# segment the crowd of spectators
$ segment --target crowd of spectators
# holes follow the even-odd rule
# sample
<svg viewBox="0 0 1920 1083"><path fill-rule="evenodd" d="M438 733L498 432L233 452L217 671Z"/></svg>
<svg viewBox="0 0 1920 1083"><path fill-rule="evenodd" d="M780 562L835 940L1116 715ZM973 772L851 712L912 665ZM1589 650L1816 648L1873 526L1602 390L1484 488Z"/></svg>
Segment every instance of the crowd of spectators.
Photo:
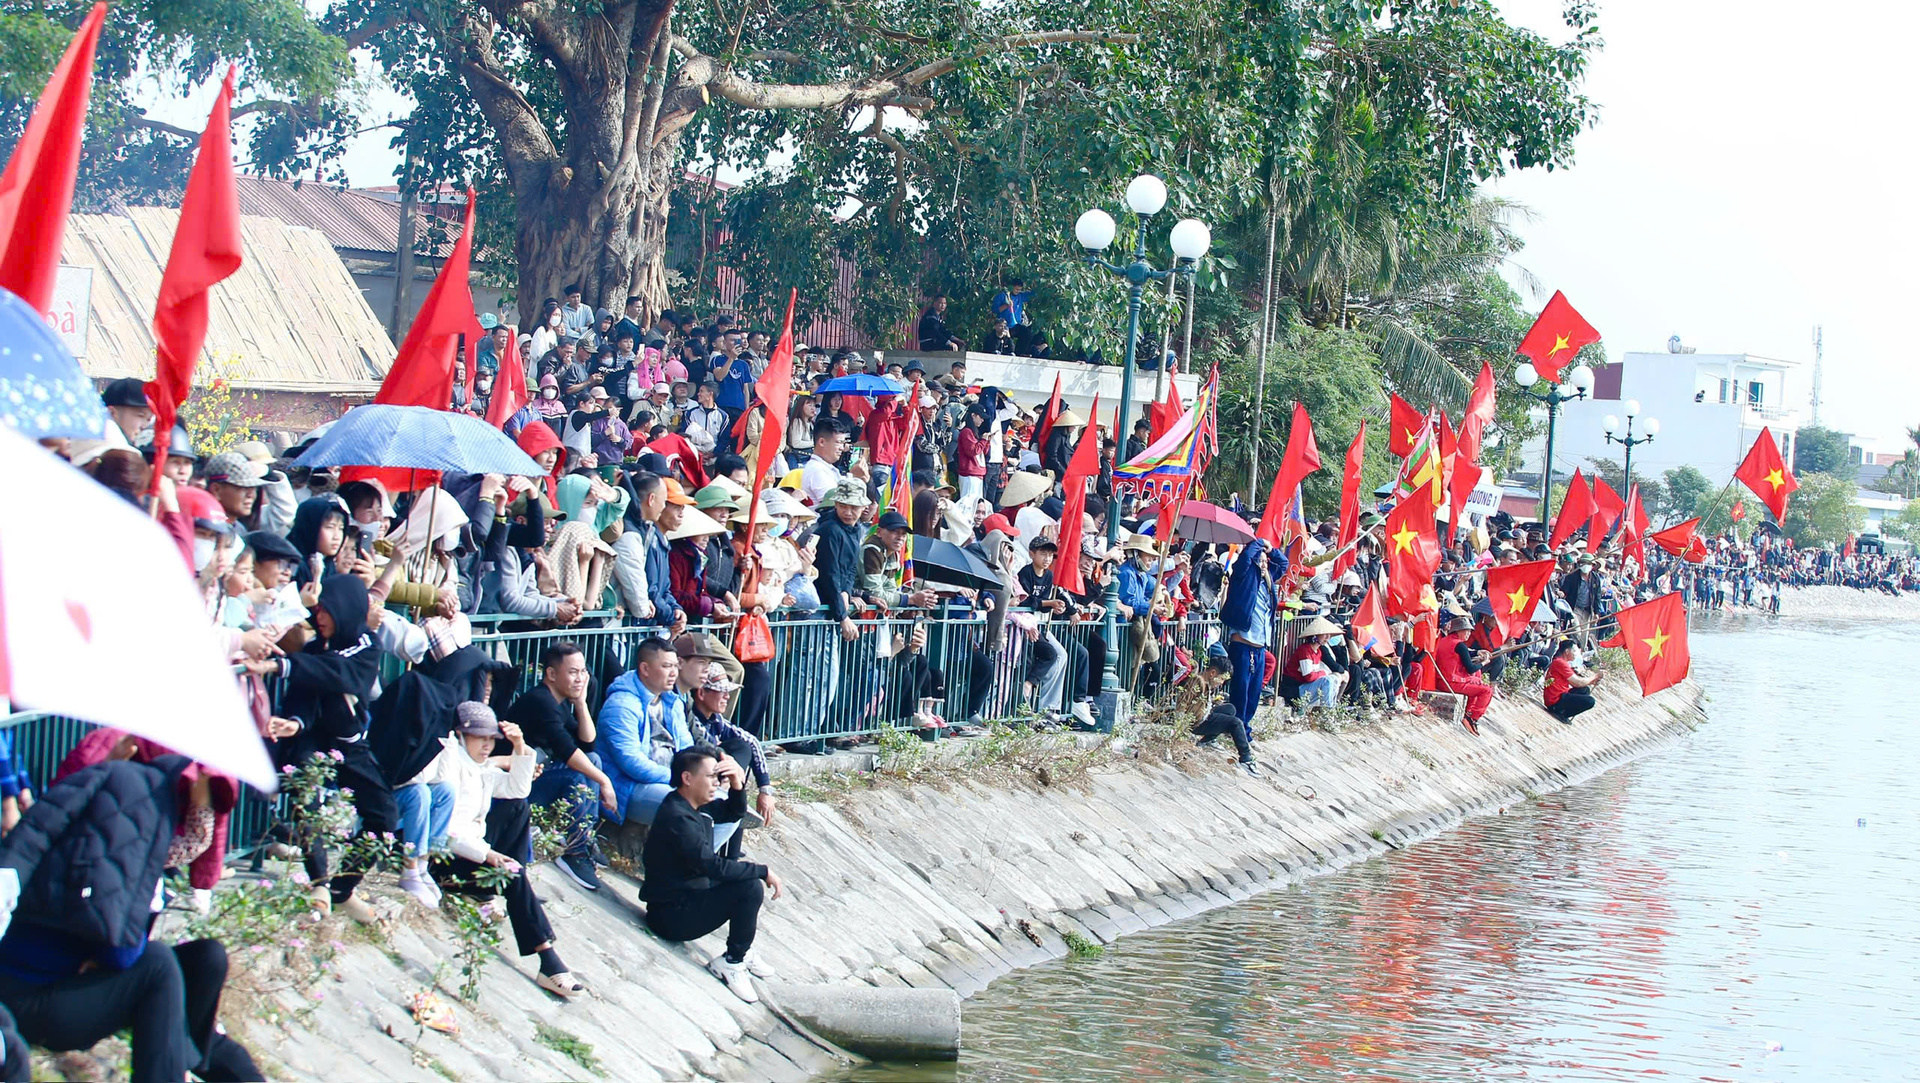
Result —
<svg viewBox="0 0 1920 1083"><path fill-rule="evenodd" d="M572 290L520 337L494 319L474 354L475 392L449 405L485 415L501 364L521 364L539 395L503 426L545 474L450 476L417 493L390 493L376 478L302 469L260 440L199 457L183 430L172 433L153 499L255 704L260 733L283 770L324 758L356 807L359 832L400 840L400 890L429 907L447 892L501 897L518 954L537 960L540 986L565 999L582 989L557 951L561 933L530 880L533 808L554 808L564 836L555 865L584 891L604 890L602 837L622 824L650 825L644 851L647 927L672 941L728 930L713 973L747 1001L769 971L752 950L759 909L782 894L777 872L746 856L746 834L776 816L771 691L779 668L805 670L800 711L960 734L1009 714L1032 726L1093 729L1110 647L1123 688L1181 704L1180 722L1205 744L1227 736L1243 769L1256 774L1254 717L1265 702L1304 712L1418 710L1427 691L1459 696L1471 731L1504 689L1523 689L1564 724L1594 706L1592 656L1619 607L1676 589L1694 606L1778 608L1782 588L1831 583L1892 592L1920 588L1912 558L1796 548L1771 532L1709 540L1703 560L1655 555L1646 569L1623 560L1618 538L1576 536L1554 549L1543 526L1497 513L1443 537L1431 620L1390 620L1384 642L1355 633L1363 601L1385 581L1383 503L1366 508L1346 545L1334 520L1308 523L1282 547L1161 540L1110 483L1118 435L1068 409L1050 417L968 377L964 360L887 366L878 395L821 393L824 380L869 370L859 352L798 349L789 424L769 433L751 399L770 357L769 336L719 315L709 325L669 312L644 325L637 297L622 316L589 309ZM52 1023L66 992L106 981L131 1003L188 973L185 1013L210 969L201 959L98 959L82 940L44 952L24 935L36 919L21 914L0 946L0 997L44 1042L72 1038ZM148 500L151 414L138 381L119 380L103 393L124 441L49 441L51 448L131 500ZM164 865L192 869L197 906L216 884L233 782L201 773L155 823L185 839ZM303 863L315 909L373 921L356 860L314 839L285 834L275 845ZM1524 635L1501 636L1485 586L1488 569L1538 559L1558 565ZM994 576L962 587L914 574L914 536L960 547ZM192 1051L134 1018L136 1060L175 1069L227 1051L200 1026ZM742 617L811 623L822 633L776 655L726 641ZM1067 523L1063 476L1090 423L1100 462L1078 523ZM133 785L105 766L135 757L174 773L199 770L159 750L105 740L87 785ZM11 831L34 806L33 781L0 761L0 826ZM537 659L512 661L475 632L485 626L550 632ZM1011 330L1026 326L1026 292L1016 283L994 302ZM630 629L624 650L587 652L578 640L600 629ZM938 298L920 321L921 340L951 347ZM756 499L751 468L764 441L775 442L774 468ZM1120 544L1105 543L1108 517L1121 518ZM1111 603L1120 642L1106 640Z"/></svg>

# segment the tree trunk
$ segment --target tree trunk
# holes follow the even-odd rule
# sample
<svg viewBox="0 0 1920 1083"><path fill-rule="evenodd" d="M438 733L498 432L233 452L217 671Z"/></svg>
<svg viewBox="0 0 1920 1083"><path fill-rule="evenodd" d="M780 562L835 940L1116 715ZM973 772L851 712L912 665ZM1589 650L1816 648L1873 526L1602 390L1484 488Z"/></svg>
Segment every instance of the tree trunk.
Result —
<svg viewBox="0 0 1920 1083"><path fill-rule="evenodd" d="M561 298L568 283L580 285L585 303L620 313L629 294L639 295L648 322L668 305L665 254L671 180L678 162L682 134L676 130L644 156L647 166L590 188L563 173L556 181L518 196L516 250L521 319L530 326L544 298Z"/></svg>

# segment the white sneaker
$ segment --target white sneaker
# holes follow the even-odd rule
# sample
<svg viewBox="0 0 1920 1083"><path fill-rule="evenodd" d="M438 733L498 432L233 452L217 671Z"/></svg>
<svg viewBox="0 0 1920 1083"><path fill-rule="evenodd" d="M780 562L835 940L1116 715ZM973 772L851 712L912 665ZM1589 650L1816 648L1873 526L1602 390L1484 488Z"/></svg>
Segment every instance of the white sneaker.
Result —
<svg viewBox="0 0 1920 1083"><path fill-rule="evenodd" d="M1070 712L1073 718L1083 725L1089 728L1096 728L1097 724L1089 706L1086 701L1076 701L1073 705Z"/></svg>
<svg viewBox="0 0 1920 1083"><path fill-rule="evenodd" d="M753 977L770 980L777 977L777 972L774 967L762 960L756 950L749 949L742 963Z"/></svg>
<svg viewBox="0 0 1920 1083"><path fill-rule="evenodd" d="M759 998L749 974L748 963L729 963L724 954L715 958L708 968L736 995L747 1003L757 1003Z"/></svg>
<svg viewBox="0 0 1920 1083"><path fill-rule="evenodd" d="M401 890L430 910L439 907L440 893L431 880L423 875L408 875L402 874L399 883Z"/></svg>

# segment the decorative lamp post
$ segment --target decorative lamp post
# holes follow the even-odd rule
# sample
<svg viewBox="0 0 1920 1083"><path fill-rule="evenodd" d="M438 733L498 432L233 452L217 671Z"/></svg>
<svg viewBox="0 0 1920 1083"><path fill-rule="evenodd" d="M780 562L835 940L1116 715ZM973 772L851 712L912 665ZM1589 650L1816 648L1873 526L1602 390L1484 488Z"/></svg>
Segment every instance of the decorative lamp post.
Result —
<svg viewBox="0 0 1920 1083"><path fill-rule="evenodd" d="M1554 469L1553 460L1557 417L1561 403L1585 398L1592 389L1594 376L1591 369L1582 363L1567 373L1564 383L1543 382L1532 362L1524 362L1515 369L1514 380L1533 398L1547 406L1548 424L1538 517L1544 524L1549 521L1549 506Z"/></svg>
<svg viewBox="0 0 1920 1083"><path fill-rule="evenodd" d="M1634 447L1651 442L1659 432L1660 425L1658 419L1646 418L1641 423L1643 435L1636 437L1633 433L1634 423L1640 412L1641 406L1637 399L1628 399L1623 405L1626 416L1624 430L1620 424L1620 418L1608 414L1603 420L1606 442L1619 443L1625 447L1623 471L1624 485L1630 487L1633 483L1631 461ZM1615 436L1616 430L1622 430L1625 435Z"/></svg>
<svg viewBox="0 0 1920 1083"><path fill-rule="evenodd" d="M1177 275L1191 276L1212 242L1208 225L1195 219L1184 219L1173 226L1168 239L1176 262L1170 270L1157 270L1147 262L1146 220L1163 209L1167 200L1167 187L1158 176L1143 174L1133 179L1126 189L1126 202L1140 221L1132 260L1121 267L1102 258L1117 234L1114 219L1101 209L1090 209L1081 214L1075 224L1075 237L1086 251L1086 262L1126 279L1129 287L1128 323L1116 444L1116 466L1129 429L1143 289L1149 283ZM1104 731L1125 715L1127 690L1121 679L1121 630L1118 620L1119 598L1117 576L1110 577L1103 596L1105 653L1102 672L1101 725ZM1107 512L1106 543L1110 551L1118 544L1120 514L1117 499Z"/></svg>

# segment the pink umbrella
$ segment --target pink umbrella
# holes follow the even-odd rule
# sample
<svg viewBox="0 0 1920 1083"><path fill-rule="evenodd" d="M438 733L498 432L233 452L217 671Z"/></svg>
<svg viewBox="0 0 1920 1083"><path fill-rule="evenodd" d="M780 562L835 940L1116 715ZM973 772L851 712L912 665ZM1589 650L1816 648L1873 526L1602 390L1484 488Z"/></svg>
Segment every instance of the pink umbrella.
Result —
<svg viewBox="0 0 1920 1083"><path fill-rule="evenodd" d="M1178 533L1187 540L1200 543L1242 545L1254 539L1255 529L1242 518L1225 508L1204 501L1190 500L1185 503L1176 526ZM1143 519L1152 518L1158 510L1158 502L1148 502L1136 512Z"/></svg>

